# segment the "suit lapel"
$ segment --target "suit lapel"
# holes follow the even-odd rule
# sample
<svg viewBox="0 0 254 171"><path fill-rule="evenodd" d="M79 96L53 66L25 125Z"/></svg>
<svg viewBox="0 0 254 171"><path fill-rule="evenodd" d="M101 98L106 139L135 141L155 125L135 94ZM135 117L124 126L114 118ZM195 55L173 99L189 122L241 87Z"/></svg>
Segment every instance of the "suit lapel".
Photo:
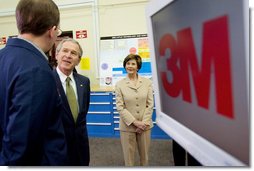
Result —
<svg viewBox="0 0 254 171"><path fill-rule="evenodd" d="M126 80L126 84L129 88L136 89L136 87L132 84L130 80Z"/></svg>
<svg viewBox="0 0 254 171"><path fill-rule="evenodd" d="M139 75L138 80L136 86L133 84L131 82L129 78L126 78L126 85L130 88L137 90L138 89L142 86L142 79Z"/></svg>
<svg viewBox="0 0 254 171"><path fill-rule="evenodd" d="M142 85L142 79L139 75L138 78L138 79L136 87L138 90Z"/></svg>
<svg viewBox="0 0 254 171"><path fill-rule="evenodd" d="M60 79L56 70L54 70L55 77L56 79L57 87L61 97L63 103L63 107L66 112L69 113L72 118L73 118L72 115L69 105L67 98L65 93Z"/></svg>
<svg viewBox="0 0 254 171"><path fill-rule="evenodd" d="M77 89L78 101L79 107L79 111L81 111L81 109L83 102L83 100L84 96L83 98L84 92L83 93L84 89L83 87L84 85L82 82L79 78L77 74L75 73L73 73L73 76L75 80Z"/></svg>

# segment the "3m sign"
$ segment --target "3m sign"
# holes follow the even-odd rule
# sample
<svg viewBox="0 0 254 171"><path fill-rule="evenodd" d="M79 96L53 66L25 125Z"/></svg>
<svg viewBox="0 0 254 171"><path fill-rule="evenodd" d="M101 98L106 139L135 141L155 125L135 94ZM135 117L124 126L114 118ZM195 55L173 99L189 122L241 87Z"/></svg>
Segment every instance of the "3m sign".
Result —
<svg viewBox="0 0 254 171"><path fill-rule="evenodd" d="M182 93L183 100L192 104L192 99L190 86L190 79L193 79L194 85L195 95L197 99L198 106L209 109L210 91L211 84L215 84L215 90L217 113L232 119L234 118L233 103L231 69L231 64L230 45L228 23L228 16L221 16L207 21L203 23L203 31L202 35L203 39L202 42L201 65L198 64L197 55L193 37L192 29L189 27L177 31L176 37L169 33L164 35L160 40L159 48L160 58L166 58L166 67L168 71L170 71L173 76L171 83L168 79L167 72L161 70L160 75L164 88L167 94L172 97L178 97ZM170 56L166 56L166 52L167 48L171 50ZM215 82L211 82L211 77L214 76Z"/></svg>
<svg viewBox="0 0 254 171"><path fill-rule="evenodd" d="M152 29L150 33L152 47L151 54L154 87L155 91L155 96L156 110L158 125L162 125L167 133L176 136L178 141L187 140L181 143L189 150L202 148L201 151L210 158L212 152L216 156L213 160L224 151L246 164L249 163L250 122L249 105L249 32L249 12L247 0L212 0L174 0L169 3L158 11L154 10L150 22ZM213 152L212 147L209 152L207 142L208 142L218 147L218 152ZM223 161L223 164L235 163L230 158L230 163L222 157L217 160ZM197 156L201 154L197 152Z"/></svg>

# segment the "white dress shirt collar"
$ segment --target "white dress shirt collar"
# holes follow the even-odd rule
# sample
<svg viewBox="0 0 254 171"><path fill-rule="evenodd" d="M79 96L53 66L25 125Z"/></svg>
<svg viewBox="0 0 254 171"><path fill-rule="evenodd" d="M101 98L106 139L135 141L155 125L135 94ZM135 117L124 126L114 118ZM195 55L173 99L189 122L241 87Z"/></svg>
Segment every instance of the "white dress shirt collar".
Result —
<svg viewBox="0 0 254 171"><path fill-rule="evenodd" d="M57 66L56 70L63 85L63 82L65 85L66 78L69 77L72 79L70 80L74 82L73 72L70 72L72 73L68 76L66 76Z"/></svg>
<svg viewBox="0 0 254 171"><path fill-rule="evenodd" d="M57 66L56 70L58 74L63 87L65 94L66 92L66 79L68 76L66 76ZM73 72L71 72L71 74L69 76L71 79L70 84L73 88L76 98L78 101L77 86L73 76ZM79 106L78 107L79 109Z"/></svg>

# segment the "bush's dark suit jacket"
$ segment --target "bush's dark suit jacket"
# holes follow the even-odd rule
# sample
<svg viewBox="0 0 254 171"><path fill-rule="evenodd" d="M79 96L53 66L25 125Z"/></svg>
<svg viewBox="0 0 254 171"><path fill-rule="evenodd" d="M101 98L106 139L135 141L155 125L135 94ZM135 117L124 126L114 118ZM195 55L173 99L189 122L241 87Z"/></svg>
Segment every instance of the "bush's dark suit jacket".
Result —
<svg viewBox="0 0 254 171"><path fill-rule="evenodd" d="M65 133L67 141L67 147L68 151L69 163L68 165L72 166L76 166L83 165L88 166L90 161L89 144L86 123L86 116L89 108L90 98L90 80L86 77L81 75L74 72L73 71L73 76L75 80L77 88L78 101L79 107L79 112L76 123L74 121L68 102L66 95L62 86L61 80L60 79L56 70L54 70L54 74L56 79L58 90L63 102L64 107L64 112L62 116L63 126L64 124Z"/></svg>
<svg viewBox="0 0 254 171"><path fill-rule="evenodd" d="M9 39L5 48L0 51L0 144L0 165L24 165L28 166L33 165L61 165L65 164L66 150L66 146L63 127L60 115L62 109L61 104L61 100L58 94L54 77L46 59L40 51L32 45L24 40L16 38L14 39Z"/></svg>

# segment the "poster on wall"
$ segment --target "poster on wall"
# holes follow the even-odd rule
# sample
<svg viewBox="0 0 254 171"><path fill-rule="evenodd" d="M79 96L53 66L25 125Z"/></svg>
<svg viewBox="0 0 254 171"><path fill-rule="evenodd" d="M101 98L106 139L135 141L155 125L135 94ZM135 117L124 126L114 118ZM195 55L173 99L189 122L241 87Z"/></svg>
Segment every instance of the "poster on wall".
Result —
<svg viewBox="0 0 254 171"><path fill-rule="evenodd" d="M100 45L101 49L100 54L100 86L114 86L116 82L126 76L126 72L123 66L123 62L125 57L130 54L137 54L141 56L142 60L142 67L139 74L145 77L151 78L151 67L150 54L147 34L137 34L135 35L127 35L117 36L105 37L101 37Z"/></svg>

